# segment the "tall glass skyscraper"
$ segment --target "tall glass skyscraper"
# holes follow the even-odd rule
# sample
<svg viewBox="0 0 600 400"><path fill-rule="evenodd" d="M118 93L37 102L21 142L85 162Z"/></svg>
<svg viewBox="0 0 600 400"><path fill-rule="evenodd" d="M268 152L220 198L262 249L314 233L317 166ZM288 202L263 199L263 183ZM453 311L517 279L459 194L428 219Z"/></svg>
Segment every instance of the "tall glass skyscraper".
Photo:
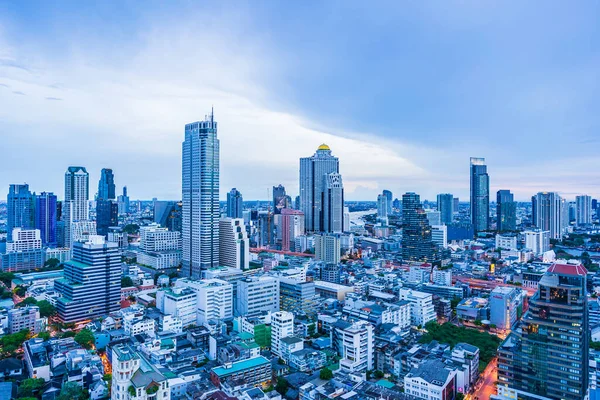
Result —
<svg viewBox="0 0 600 400"><path fill-rule="evenodd" d="M422 207L419 195L414 193L405 193L402 197L403 223L402 238L402 257L404 261L415 261L432 262L436 260L437 252L437 248L432 239L432 231L425 211Z"/></svg>
<svg viewBox="0 0 600 400"><path fill-rule="evenodd" d="M232 188L227 194L227 210L226 215L230 218L243 218L243 198L242 193L237 190L236 188Z"/></svg>
<svg viewBox="0 0 600 400"><path fill-rule="evenodd" d="M545 231L549 231L551 239L561 239L565 226L565 213L566 211L568 221L568 210L564 210L563 200L557 192L540 192L532 197L532 215L533 223L536 227Z"/></svg>
<svg viewBox="0 0 600 400"><path fill-rule="evenodd" d="M273 214L281 214L281 210L285 208L291 208L291 197L286 195L286 188L281 184L277 186L273 186L272 192L273 202Z"/></svg>
<svg viewBox="0 0 600 400"><path fill-rule="evenodd" d="M539 282L537 293L529 301L529 309L523 317L520 330L513 331L498 349L498 394L504 398L533 399L535 395L541 398L579 400L585 399L588 388L589 352L589 331L586 281L587 271L582 264L559 261L550 266Z"/></svg>
<svg viewBox="0 0 600 400"><path fill-rule="evenodd" d="M40 194L35 196L35 229L39 229L43 246L55 247L58 243L58 239L56 235L57 213L57 196L52 193L43 192Z"/></svg>
<svg viewBox="0 0 600 400"><path fill-rule="evenodd" d="M218 266L219 258L219 220L220 216L219 197L219 141L217 137L217 124L214 120L213 112L203 120L185 125L185 139L182 145L182 243L183 252L182 256L183 274L195 278L201 278L201 270Z"/></svg>
<svg viewBox="0 0 600 400"><path fill-rule="evenodd" d="M25 229L30 229L34 228L34 204L33 197L29 189L28 184L11 184L9 187L9 192L7 198L7 209L8 213L7 226L7 234L8 241L12 241L12 230L19 227Z"/></svg>
<svg viewBox="0 0 600 400"><path fill-rule="evenodd" d="M470 209L471 219L475 233L489 230L489 176L487 172L487 168L484 158L472 158L470 160Z"/></svg>
<svg viewBox="0 0 600 400"><path fill-rule="evenodd" d="M114 182L114 175L112 169L104 168L101 171L101 176L99 181L97 198L96 201L96 219L97 231L99 235L106 236L108 233L109 227L118 225L118 204L115 200L116 196L116 190Z"/></svg>
<svg viewBox="0 0 600 400"><path fill-rule="evenodd" d="M323 177L324 183L324 190L322 193L322 220L321 231L331 233L342 233L344 230L344 193L342 177L339 173L331 173Z"/></svg>
<svg viewBox="0 0 600 400"><path fill-rule="evenodd" d="M392 214L393 208L393 195L391 191L387 190L383 190L382 194L386 197L387 201L387 214L388 216Z"/></svg>
<svg viewBox="0 0 600 400"><path fill-rule="evenodd" d="M339 162L338 158L333 156L330 148L325 144L321 144L318 148L316 152L313 156L300 159L300 208L305 216L305 227L308 232L319 232L324 231L323 220L323 195L327 181L324 177L333 173L339 174Z"/></svg>
<svg viewBox="0 0 600 400"><path fill-rule="evenodd" d="M447 194L437 194L437 209L440 213L441 223L445 225L449 225L453 223L454 202L454 198L452 194L445 193Z"/></svg>
<svg viewBox="0 0 600 400"><path fill-rule="evenodd" d="M114 175L112 169L104 168L101 171L100 181L99 181L97 198L100 200L114 200L116 197L116 192L114 180Z"/></svg>
<svg viewBox="0 0 600 400"><path fill-rule="evenodd" d="M496 203L497 217L497 231L501 232L508 231L516 231L516 203L513 194L508 190L499 190L497 193Z"/></svg>

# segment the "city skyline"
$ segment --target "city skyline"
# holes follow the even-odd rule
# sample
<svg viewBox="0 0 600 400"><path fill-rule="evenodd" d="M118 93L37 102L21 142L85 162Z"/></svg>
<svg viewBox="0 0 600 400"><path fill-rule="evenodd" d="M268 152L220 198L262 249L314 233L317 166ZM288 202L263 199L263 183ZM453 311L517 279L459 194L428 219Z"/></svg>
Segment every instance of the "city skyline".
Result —
<svg viewBox="0 0 600 400"><path fill-rule="evenodd" d="M293 198L297 193L296 160L326 142L341 160L347 200L374 200L384 188L398 194L413 191L432 201L438 193L452 193L465 201L469 195L467 157L486 157L490 175L490 194L506 188L521 202L540 191L555 191L570 200L581 194L600 197L598 178L594 172L598 117L590 111L597 102L598 61L586 38L596 31L595 12L582 4L540 8L534 5L413 5L370 7L356 3L353 12L330 5L298 6L292 14L276 5L256 7L247 2L234 11L226 5L150 5L142 11L108 2L94 7L85 5L66 13L63 8L49 5L0 5L0 115L5 153L0 162L0 187L26 182L37 191L61 192L60 171L70 165L85 165L97 183L101 167L115 170L119 187L127 184L134 199L178 199L181 190L178 176L181 127L214 104L221 126L222 154L221 200L229 188L236 187L249 199L265 199L267 189L282 183ZM205 14L205 6L213 16L202 31L193 28L197 16ZM361 36L343 22L362 14ZM310 32L304 32L303 23L313 15L320 15ZM35 163L19 163L25 146ZM51 152L42 144L47 137L60 144ZM460 49L453 44L477 36ZM369 49L370 57L365 58L356 47ZM197 55L189 52L190 47L205 49ZM116 40L123 45L117 50L109 44ZM559 144L569 143L571 152ZM558 16L565 23L553 24ZM312 54L329 54L316 59ZM192 63L203 68L186 68Z"/></svg>

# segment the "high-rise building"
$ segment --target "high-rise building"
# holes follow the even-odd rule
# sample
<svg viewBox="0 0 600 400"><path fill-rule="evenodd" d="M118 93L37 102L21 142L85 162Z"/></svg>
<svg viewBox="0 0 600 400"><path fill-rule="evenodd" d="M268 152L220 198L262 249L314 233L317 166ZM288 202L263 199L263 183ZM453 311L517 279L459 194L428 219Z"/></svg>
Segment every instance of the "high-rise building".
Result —
<svg viewBox="0 0 600 400"><path fill-rule="evenodd" d="M305 229L304 220L304 215L301 211L287 208L289 209L282 209L281 213L282 237L281 247L283 251L296 251L295 241L298 236L303 235Z"/></svg>
<svg viewBox="0 0 600 400"><path fill-rule="evenodd" d="M434 244L441 248L448 248L448 230L447 232L448 226L446 225L432 225L432 240Z"/></svg>
<svg viewBox="0 0 600 400"><path fill-rule="evenodd" d="M98 188L97 199L106 200L114 200L116 197L116 189L114 181L114 175L112 169L107 168L103 168L101 171L99 183Z"/></svg>
<svg viewBox="0 0 600 400"><path fill-rule="evenodd" d="M141 227L139 231L140 237L140 250L148 252L180 250L181 248L181 233L176 231L169 231L167 228L161 227L156 223Z"/></svg>
<svg viewBox="0 0 600 400"><path fill-rule="evenodd" d="M65 263L64 278L59 280L55 281L55 289L59 296L56 306L59 318L66 323L75 322L102 317L120 309L121 287L120 283L121 273L121 261L117 244L105 242L104 237L91 235L87 242L74 242L72 259Z"/></svg>
<svg viewBox="0 0 600 400"><path fill-rule="evenodd" d="M583 226L588 225L592 223L592 201L591 196L586 195L576 196L576 224L579 226Z"/></svg>
<svg viewBox="0 0 600 400"><path fill-rule="evenodd" d="M42 244L45 246L55 247L57 244L56 228L57 220L57 197L52 193L43 192L40 194L35 196L35 216L34 220L35 229L39 229L41 234Z"/></svg>
<svg viewBox="0 0 600 400"><path fill-rule="evenodd" d="M29 188L29 184L11 184L9 187L9 191L7 199L7 209L8 213L7 224L7 237L8 241L12 240L12 232L14 228L30 229L34 228L34 200Z"/></svg>
<svg viewBox="0 0 600 400"><path fill-rule="evenodd" d="M65 247L72 247L72 223L80 221L85 221L89 220L89 210L88 206L89 194L89 175L87 171L84 167L76 166L70 166L65 174L65 195L62 208L62 219L64 222L64 243Z"/></svg>
<svg viewBox="0 0 600 400"><path fill-rule="evenodd" d="M193 290L197 293L197 325L207 325L211 322L216 322L233 317L233 288L232 283L219 279L192 280L183 278L176 281L175 287L187 287Z"/></svg>
<svg viewBox="0 0 600 400"><path fill-rule="evenodd" d="M250 254L249 253L249 241L246 229L242 218L221 218L219 226L219 265L244 270L249 269Z"/></svg>
<svg viewBox="0 0 600 400"><path fill-rule="evenodd" d="M405 261L418 261L431 262L435 260L437 254L436 247L432 239L431 227L428 221L426 213L421 206L420 197L414 193L407 193L402 196L403 221L402 244L402 256Z"/></svg>
<svg viewBox="0 0 600 400"><path fill-rule="evenodd" d="M387 201L387 214L388 216L392 214L393 212L393 195L391 191L387 190L383 190L382 194L386 197Z"/></svg>
<svg viewBox="0 0 600 400"><path fill-rule="evenodd" d="M436 225L440 225L442 224L441 219L441 213L438 211L429 209L429 210L424 211L426 212L427 219L429 223L431 226Z"/></svg>
<svg viewBox="0 0 600 400"><path fill-rule="evenodd" d="M453 209L455 213L458 213L459 211L460 205L460 201L458 197L454 197L453 202Z"/></svg>
<svg viewBox="0 0 600 400"><path fill-rule="evenodd" d="M282 339L292 336L294 333L294 314L286 311L280 311L274 313L271 318L271 352L276 356L281 357L283 354L283 344Z"/></svg>
<svg viewBox="0 0 600 400"><path fill-rule="evenodd" d="M279 282L275 277L265 276L249 277L236 282L237 288L235 314L239 316L245 316L250 317L257 316L265 312L274 312L279 311Z"/></svg>
<svg viewBox="0 0 600 400"><path fill-rule="evenodd" d="M214 120L213 112L205 120L187 124L185 128L185 140L182 146L182 196L183 200L182 213L182 237L183 241L182 268L183 275L197 278L201 277L201 270L218 266L219 256L219 221L220 217L219 196L219 141L217 137L217 124Z"/></svg>
<svg viewBox="0 0 600 400"><path fill-rule="evenodd" d="M196 324L197 294L193 289L182 287L174 287L169 289L159 290L156 294L156 306L164 315L171 315L180 319L184 328L192 324Z"/></svg>
<svg viewBox="0 0 600 400"><path fill-rule="evenodd" d="M313 156L300 159L300 201L301 209L305 216L305 227L308 232L316 232L323 231L323 205L322 201L327 181L324 177L333 173L339 174L339 162L338 158L333 156L330 147L322 143L318 148L316 152Z"/></svg>
<svg viewBox="0 0 600 400"><path fill-rule="evenodd" d="M560 260L550 266L539 282L537 293L529 301L529 308L522 319L520 329L511 333L499 348L498 355L498 394L504 398L540 398L581 400L585 398L588 390L589 348L589 333L586 280L587 270L579 263L569 263Z"/></svg>
<svg viewBox="0 0 600 400"><path fill-rule="evenodd" d="M236 188L232 188L227 194L227 208L226 213L227 217L232 218L243 218L243 198L242 193L237 190Z"/></svg>
<svg viewBox="0 0 600 400"><path fill-rule="evenodd" d="M11 235L12 240L6 243L6 252L3 254L0 253L0 271L9 272L22 272L41 268L44 264L44 252L42 249L42 242L39 229L30 229L14 228Z"/></svg>
<svg viewBox="0 0 600 400"><path fill-rule="evenodd" d="M339 235L335 234L320 234L314 236L315 244L315 259L319 261L323 261L326 263L330 263L337 264L340 262L341 254L341 243Z"/></svg>
<svg viewBox="0 0 600 400"><path fill-rule="evenodd" d="M118 196L117 200L118 206L118 211L119 215L124 215L129 213L130 201L129 197L127 193L127 188L125 185L123 188L122 195Z"/></svg>
<svg viewBox="0 0 600 400"><path fill-rule="evenodd" d="M552 192L540 192L532 197L533 224L538 228L544 231L550 231L550 235L551 239L561 239L563 234L564 226L563 218L564 216L564 208L558 193Z"/></svg>
<svg viewBox="0 0 600 400"><path fill-rule="evenodd" d="M433 303L433 298L432 294L417 291L410 289L401 288L399 291L399 299L408 301L411 305L411 321L414 326L425 326L427 323L436 319L436 315Z"/></svg>
<svg viewBox="0 0 600 400"><path fill-rule="evenodd" d="M550 232L538 229L536 230L532 230L524 231L523 234L525 238L525 248L530 250L536 255L542 254L550 249Z"/></svg>
<svg viewBox="0 0 600 400"><path fill-rule="evenodd" d="M342 179L341 175L337 173L332 173L324 176L323 178L322 207L322 213L321 211L322 221L320 231L331 233L341 233L345 230L344 223L344 193Z"/></svg>
<svg viewBox="0 0 600 400"><path fill-rule="evenodd" d="M374 344L374 326L365 320L360 320L353 323L343 321L339 321L333 325L332 339L332 344L342 358L340 361L340 369L348 373L365 371L373 369L374 353L373 354Z"/></svg>
<svg viewBox="0 0 600 400"><path fill-rule="evenodd" d="M326 263L321 267L320 272L320 278L322 281L334 283L339 284L340 282L340 265L331 263Z"/></svg>
<svg viewBox="0 0 600 400"><path fill-rule="evenodd" d="M273 198L273 210L274 214L281 214L281 211L286 208L292 208L292 200L290 196L286 195L286 191L284 186L280 184L277 186L273 186L273 190L272 194Z"/></svg>
<svg viewBox="0 0 600 400"><path fill-rule="evenodd" d="M296 315L307 315L314 316L316 312L315 288L315 284L313 281L307 282L289 278L279 278L280 288L280 309L283 311L288 311L292 312Z"/></svg>
<svg viewBox="0 0 600 400"><path fill-rule="evenodd" d="M497 193L496 203L497 213L497 231L501 232L508 231L516 231L516 203L513 194L508 190L499 190Z"/></svg>
<svg viewBox="0 0 600 400"><path fill-rule="evenodd" d="M452 194L445 193L447 194L437 194L437 209L440 213L441 224L446 225L450 225L453 221L454 205L454 198Z"/></svg>
<svg viewBox="0 0 600 400"><path fill-rule="evenodd" d="M474 227L475 233L489 230L489 176L487 172L487 166L484 158L472 158L470 160L470 210L471 220Z"/></svg>
<svg viewBox="0 0 600 400"><path fill-rule="evenodd" d="M521 304L519 290L513 287L496 287L490 294L489 306L490 308L490 322L495 325L498 329L506 330L510 330L517 320L518 316L518 309Z"/></svg>
<svg viewBox="0 0 600 400"><path fill-rule="evenodd" d="M113 200L106 200L98 198L96 202L96 227L98 235L107 236L110 229L108 228L118 226L118 203Z"/></svg>
<svg viewBox="0 0 600 400"><path fill-rule="evenodd" d="M154 201L154 222L159 224L162 226L167 228L171 231L182 231L182 202L170 201Z"/></svg>
<svg viewBox="0 0 600 400"><path fill-rule="evenodd" d="M274 217L273 213L269 211L262 211L258 213L258 238L257 242L259 247L270 247L275 245L276 239L276 233Z"/></svg>
<svg viewBox="0 0 600 400"><path fill-rule="evenodd" d="M387 223L389 207L388 206L388 197L384 194L383 193L378 195L377 200L377 219L380 221L385 222Z"/></svg>

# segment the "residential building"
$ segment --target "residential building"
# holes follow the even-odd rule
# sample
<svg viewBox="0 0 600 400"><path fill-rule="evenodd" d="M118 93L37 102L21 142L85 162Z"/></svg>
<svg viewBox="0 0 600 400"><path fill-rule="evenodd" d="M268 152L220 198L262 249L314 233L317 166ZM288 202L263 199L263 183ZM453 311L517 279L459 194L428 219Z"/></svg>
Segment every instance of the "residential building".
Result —
<svg viewBox="0 0 600 400"><path fill-rule="evenodd" d="M565 227L564 215L565 211L563 206L561 197L556 192L541 192L532 197L532 217L534 226L543 231L550 231L550 239L561 239L563 235Z"/></svg>
<svg viewBox="0 0 600 400"><path fill-rule="evenodd" d="M109 313L120 309L120 293L121 261L117 245L113 243L107 243L103 237L91 235L87 242L78 242L74 244L73 249L72 259L65 264L64 271L64 278L54 281L55 291L60 295L56 306L59 318L65 323L75 322L107 316Z"/></svg>
<svg viewBox="0 0 600 400"><path fill-rule="evenodd" d="M431 228L431 235L433 243L440 248L448 248L448 225L432 225Z"/></svg>
<svg viewBox="0 0 600 400"><path fill-rule="evenodd" d="M383 190L382 193L386 198L387 200L386 205L387 203L387 216L390 216L393 212L393 195L391 191L389 190Z"/></svg>
<svg viewBox="0 0 600 400"><path fill-rule="evenodd" d="M47 319L40 317L39 306L27 306L25 307L8 309L8 333L13 334L25 329L29 330L32 335L35 335L46 330Z"/></svg>
<svg viewBox="0 0 600 400"><path fill-rule="evenodd" d="M314 280L315 290L315 294L325 299L335 299L339 301L344 301L348 293L353 293L355 287L351 286L341 285L341 284L319 280Z"/></svg>
<svg viewBox="0 0 600 400"><path fill-rule="evenodd" d="M187 327L196 323L197 319L197 292L190 288L182 287L174 287L170 289L159 290L156 294L156 306L163 314L177 317L181 322L183 327Z"/></svg>
<svg viewBox="0 0 600 400"><path fill-rule="evenodd" d="M587 195L576 196L576 224L579 226L583 226L588 225L592 223L592 201L591 196Z"/></svg>
<svg viewBox="0 0 600 400"><path fill-rule="evenodd" d="M199 278L203 269L218 266L219 258L219 221L220 217L219 196L219 141L217 137L217 124L214 120L213 112L205 120L187 124L185 128L185 138L182 148L183 157L182 168L182 237L183 243L182 264L182 274L194 278Z"/></svg>
<svg viewBox="0 0 600 400"><path fill-rule="evenodd" d="M264 357L259 356L226 364L218 367L212 368L210 374L210 378L213 384L218 387L226 386L229 388L234 388L238 385L243 384L243 388L257 386L267 387L272 379L272 369L271 362Z"/></svg>
<svg viewBox="0 0 600 400"><path fill-rule="evenodd" d="M340 267L338 264L328 263L321 266L320 271L320 279L323 281L339 284L340 282Z"/></svg>
<svg viewBox="0 0 600 400"><path fill-rule="evenodd" d="M378 195L377 200L377 218L378 220L386 223L387 225L388 217L388 212L390 207L388 207L388 197L384 194L383 193Z"/></svg>
<svg viewBox="0 0 600 400"><path fill-rule="evenodd" d="M42 245L53 247L57 245L58 241L56 236L57 222L57 198L53 193L43 192L40 194L35 196L35 214L34 223L35 229L39 229L42 241Z"/></svg>
<svg viewBox="0 0 600 400"><path fill-rule="evenodd" d="M305 218L303 212L301 211L288 208L281 209L281 226L282 235L281 246L283 251L297 251L296 246L296 238L304 234L305 228Z"/></svg>
<svg viewBox="0 0 600 400"><path fill-rule="evenodd" d="M232 188L227 194L227 208L226 213L227 217L232 218L243 218L243 197L241 193L236 188Z"/></svg>
<svg viewBox="0 0 600 400"><path fill-rule="evenodd" d="M235 313L239 316L244 316L251 317L259 315L265 312L274 312L279 311L280 304L279 293L279 282L277 278L266 276L249 277L237 282L237 291Z"/></svg>
<svg viewBox="0 0 600 400"><path fill-rule="evenodd" d="M517 250L517 234L497 234L495 238L495 245L496 249L513 250Z"/></svg>
<svg viewBox="0 0 600 400"><path fill-rule="evenodd" d="M334 330L332 333L332 344L341 358L339 362L341 371L349 373L358 372L363 372L373 369L374 355L373 357L374 339L374 328L372 324L366 321L360 320L353 323L349 323L342 321L338 321L334 326Z"/></svg>
<svg viewBox="0 0 600 400"><path fill-rule="evenodd" d="M187 287L193 290L197 293L197 325L205 325L211 322L219 321L233 317L233 288L232 284L220 279L206 279L197 281L188 279L180 279L176 281L176 287Z"/></svg>
<svg viewBox="0 0 600 400"><path fill-rule="evenodd" d="M478 347L465 343L457 343L452 350L451 357L452 360L460 364L468 370L467 375L469 377L467 383L469 388L474 385L479 377L479 371L480 351ZM464 389L463 393L467 391Z"/></svg>
<svg viewBox="0 0 600 400"><path fill-rule="evenodd" d="M324 189L322 193L321 231L331 233L342 233L344 230L344 192L342 180L342 176L338 173L331 173L323 176L323 187Z"/></svg>
<svg viewBox="0 0 600 400"><path fill-rule="evenodd" d="M402 197L402 210L403 220L402 243L402 257L404 261L416 261L431 262L435 260L437 256L436 246L433 242L431 228L424 210L421 206L420 197L414 193L405 193Z"/></svg>
<svg viewBox="0 0 600 400"><path fill-rule="evenodd" d="M516 203L513 194L508 190L498 190L496 200L497 228L497 232L516 231Z"/></svg>
<svg viewBox="0 0 600 400"><path fill-rule="evenodd" d="M339 174L339 162L338 158L333 156L330 147L322 143L313 156L300 159L300 208L305 216L305 227L308 232L320 232L324 231L323 204L323 200L326 190L325 185L328 181L327 176L332 173Z"/></svg>
<svg viewBox="0 0 600 400"><path fill-rule="evenodd" d="M340 239L339 235L335 234L319 234L314 236L315 259L330 264L337 264L340 262L341 254L341 246Z"/></svg>
<svg viewBox="0 0 600 400"><path fill-rule="evenodd" d="M152 252L176 250L181 250L181 233L176 231L170 231L166 228L162 227L159 224L155 223L149 225L140 227L139 233L140 237L140 250L148 252Z"/></svg>
<svg viewBox="0 0 600 400"><path fill-rule="evenodd" d="M171 400L171 391L168 385L168 380L158 368L146 358L143 354L139 353L130 346L125 344L118 344L112 348L112 379L111 400L121 400L134 398L137 400Z"/></svg>
<svg viewBox="0 0 600 400"><path fill-rule="evenodd" d="M403 329L408 329L411 325L411 304L407 301L401 301L389 304L380 304L370 301L365 301L358 299L354 296L347 296L344 305L342 313L350 319L367 321L376 326L383 324L393 324Z"/></svg>
<svg viewBox="0 0 600 400"><path fill-rule="evenodd" d="M242 218L231 218L222 218L219 223L219 262L220 266L225 266L242 270L248 270L250 258L249 249L250 245L246 229Z"/></svg>
<svg viewBox="0 0 600 400"><path fill-rule="evenodd" d="M448 286L452 286L452 270L450 269L442 270L435 268L432 273L432 282L437 285Z"/></svg>
<svg viewBox="0 0 600 400"><path fill-rule="evenodd" d="M456 371L448 369L442 361L437 359L428 359L421 364L412 368L408 374L404 378L404 392L416 399L439 400L445 400L454 399L456 395Z"/></svg>
<svg viewBox="0 0 600 400"><path fill-rule="evenodd" d="M70 166L65 174L65 196L62 205L62 219L64 222L64 247L71 248L75 239L72 231L73 227L73 223L81 221L89 221L89 215L88 203L89 197L89 175L87 171L84 167L76 166Z"/></svg>
<svg viewBox="0 0 600 400"><path fill-rule="evenodd" d="M280 309L283 311L290 311L297 315L313 315L316 313L315 282L298 281L298 280L290 278L279 278L280 288Z"/></svg>
<svg viewBox="0 0 600 400"><path fill-rule="evenodd" d="M441 224L446 225L453 223L454 206L453 202L454 198L452 194L445 193L447 194L437 194L437 209L439 213L440 211L440 216Z"/></svg>
<svg viewBox="0 0 600 400"><path fill-rule="evenodd" d="M6 243L6 252L0 255L0 271L9 272L19 272L31 270L43 267L44 263L44 252L42 249L42 241L39 229L30 229L14 228L11 235L12 240Z"/></svg>
<svg viewBox="0 0 600 400"><path fill-rule="evenodd" d="M536 255L540 255L546 252L550 249L550 239L551 235L550 231L546 231L537 229L539 230L531 230L523 232L525 239L525 248L530 250Z"/></svg>
<svg viewBox="0 0 600 400"><path fill-rule="evenodd" d="M12 241L13 228L21 228L26 230L34 228L35 224L34 217L34 199L29 189L29 184L11 184L9 187L9 192L7 198L7 240Z"/></svg>
<svg viewBox="0 0 600 400"><path fill-rule="evenodd" d="M471 222L474 227L475 233L489 230L489 176L487 172L487 166L484 158L472 158L470 160L470 208Z"/></svg>
<svg viewBox="0 0 600 400"><path fill-rule="evenodd" d="M428 322L436 320L436 314L434 308L432 295L428 293L425 293L409 289L401 288L399 291L399 296L401 300L407 300L411 305L411 321L414 326L425 326Z"/></svg>
<svg viewBox="0 0 600 400"><path fill-rule="evenodd" d="M284 342L281 340L287 337L293 336L294 332L294 315L292 312L282 311L272 313L271 320L271 351L275 356L282 357Z"/></svg>

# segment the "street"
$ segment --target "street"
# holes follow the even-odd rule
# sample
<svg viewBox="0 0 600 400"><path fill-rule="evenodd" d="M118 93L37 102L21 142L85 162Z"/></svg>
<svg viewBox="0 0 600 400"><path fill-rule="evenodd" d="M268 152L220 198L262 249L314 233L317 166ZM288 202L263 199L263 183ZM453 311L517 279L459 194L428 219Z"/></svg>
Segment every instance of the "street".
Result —
<svg viewBox="0 0 600 400"><path fill-rule="evenodd" d="M477 384L476 389L472 395L467 398L469 399L488 400L490 396L496 393L495 383L497 380L497 359L495 358L490 361L490 362L486 368L481 375L479 382L483 382L481 385Z"/></svg>

